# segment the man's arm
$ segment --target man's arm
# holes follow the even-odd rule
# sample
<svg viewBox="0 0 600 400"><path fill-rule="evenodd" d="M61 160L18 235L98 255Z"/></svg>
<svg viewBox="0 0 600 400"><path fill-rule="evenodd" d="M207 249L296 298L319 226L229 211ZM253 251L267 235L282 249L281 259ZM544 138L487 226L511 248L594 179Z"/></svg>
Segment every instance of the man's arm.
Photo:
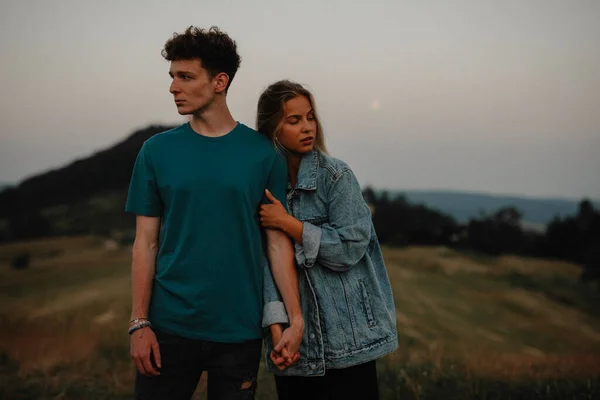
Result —
<svg viewBox="0 0 600 400"><path fill-rule="evenodd" d="M145 319L147 318L156 266L156 260L158 249L158 240L160 225L160 217L150 217L138 215L136 219L136 233L132 255L132 309L131 320L140 318ZM139 372L145 375L150 376L159 374L152 364L151 355L159 369L161 365L159 347L154 333L150 327L144 327L133 332L131 336L131 356Z"/></svg>
<svg viewBox="0 0 600 400"><path fill-rule="evenodd" d="M276 346L274 350L278 352L282 351L285 347L291 359L298 351L304 330L304 321L301 311L297 272L295 265L294 249L291 241L284 232L279 230L265 229L267 244L267 255L271 268L272 274L281 295L287 311L290 325L283 333L281 341Z"/></svg>

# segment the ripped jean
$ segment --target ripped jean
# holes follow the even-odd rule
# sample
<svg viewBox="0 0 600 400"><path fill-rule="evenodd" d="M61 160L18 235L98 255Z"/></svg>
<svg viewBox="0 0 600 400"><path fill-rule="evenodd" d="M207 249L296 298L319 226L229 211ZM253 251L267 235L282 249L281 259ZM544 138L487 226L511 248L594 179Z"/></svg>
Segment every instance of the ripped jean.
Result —
<svg viewBox="0 0 600 400"><path fill-rule="evenodd" d="M147 377L137 372L135 386L135 399L142 400L189 400L196 389L203 371L208 371L207 392L208 400L254 399L257 385L257 376L261 354L261 339L252 340L242 343L222 343L194 340L155 331L159 345L162 365L159 376Z"/></svg>

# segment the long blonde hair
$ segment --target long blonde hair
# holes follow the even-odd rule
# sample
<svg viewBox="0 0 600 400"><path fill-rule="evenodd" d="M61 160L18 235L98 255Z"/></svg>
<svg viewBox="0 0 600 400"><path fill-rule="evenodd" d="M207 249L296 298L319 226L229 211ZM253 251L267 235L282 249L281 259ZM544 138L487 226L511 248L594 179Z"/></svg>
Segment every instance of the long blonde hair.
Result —
<svg viewBox="0 0 600 400"><path fill-rule="evenodd" d="M314 98L311 92L300 84L287 80L281 80L268 86L259 97L257 108L256 125L256 130L265 135L272 140L276 147L284 152L288 151L277 141L277 135L283 124L284 116L284 106L285 102L299 96L303 96L307 98L312 108L316 124L315 148L320 151L327 154L322 126L317 114Z"/></svg>

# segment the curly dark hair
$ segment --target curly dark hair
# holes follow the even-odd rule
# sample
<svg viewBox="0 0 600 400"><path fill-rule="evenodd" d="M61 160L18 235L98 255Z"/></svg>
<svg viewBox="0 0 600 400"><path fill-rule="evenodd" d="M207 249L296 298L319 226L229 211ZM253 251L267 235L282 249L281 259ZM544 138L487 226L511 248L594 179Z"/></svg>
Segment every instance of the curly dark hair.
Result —
<svg viewBox="0 0 600 400"><path fill-rule="evenodd" d="M174 33L172 38L167 41L161 53L164 58L169 61L199 59L212 78L223 71L229 76L228 89L241 63L241 59L237 52L237 45L235 41L224 32L215 26L210 26L209 30L191 26L182 33Z"/></svg>

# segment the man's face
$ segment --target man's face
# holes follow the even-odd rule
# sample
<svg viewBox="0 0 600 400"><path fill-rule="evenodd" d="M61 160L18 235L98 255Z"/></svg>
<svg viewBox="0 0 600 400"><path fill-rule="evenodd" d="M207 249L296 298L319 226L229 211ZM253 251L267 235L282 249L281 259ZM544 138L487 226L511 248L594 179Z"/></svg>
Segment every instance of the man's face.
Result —
<svg viewBox="0 0 600 400"><path fill-rule="evenodd" d="M203 68L200 60L196 59L188 60L175 60L171 62L169 73L172 79L170 90L174 97L175 104L180 115L186 115L200 113L210 107L215 97L215 82L210 76L206 69Z"/></svg>

